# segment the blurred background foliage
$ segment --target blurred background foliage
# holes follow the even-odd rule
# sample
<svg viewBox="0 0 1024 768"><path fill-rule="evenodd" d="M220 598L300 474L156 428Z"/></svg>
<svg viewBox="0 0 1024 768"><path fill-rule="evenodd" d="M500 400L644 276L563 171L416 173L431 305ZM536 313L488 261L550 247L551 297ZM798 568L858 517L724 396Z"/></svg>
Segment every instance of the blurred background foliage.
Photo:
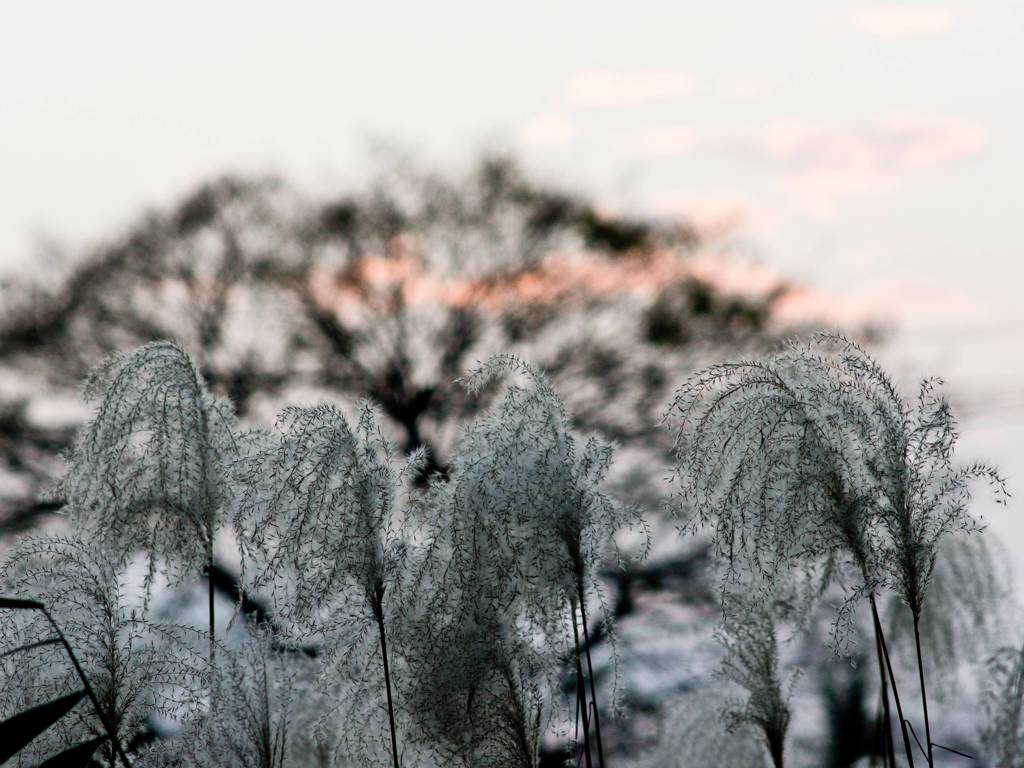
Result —
<svg viewBox="0 0 1024 768"><path fill-rule="evenodd" d="M48 490L61 473L61 455L86 414L75 392L86 372L110 353L159 339L177 339L194 355L213 392L231 399L243 424L266 423L283 403L372 399L379 404L391 434L405 451L425 446L429 453L428 473L444 471L456 432L478 405L454 381L475 363L500 350L517 353L548 372L582 429L599 431L620 446L610 481L617 496L640 507L653 523L655 547L649 560L605 569L609 613L618 621L622 714L606 726L617 753L629 756L654 740L664 705L705 684L720 654L711 635L718 613L706 549L698 542L681 541L658 515L672 446L659 421L672 391L691 371L710 362L768 352L784 336L808 330L782 321L774 311L794 286L738 287L695 265L706 244L699 230L679 223L609 214L587 196L530 178L512 158L490 155L459 176L430 172L398 159L384 164L370 184L335 195L312 199L280 178L228 176L207 180L165 206L143 212L128 226L44 272L7 279L0 292L0 552L26 529L59 525L60 502ZM870 756L878 716L872 671L856 661L837 663L825 648L828 621L812 622L810 634L787 654L807 669L793 701L797 753L827 755L826 766L850 766ZM600 685L613 686L606 633L598 625L594 636ZM239 599L234 562L217 563L216 583L227 600ZM954 658L956 632L970 632L976 617L966 614L940 638L942 658ZM684 695L684 720L715 720ZM558 765L563 753L553 735L544 758ZM966 725L946 740L969 747L971 732ZM268 619L257 596L247 608ZM995 585L978 584L987 597Z"/></svg>

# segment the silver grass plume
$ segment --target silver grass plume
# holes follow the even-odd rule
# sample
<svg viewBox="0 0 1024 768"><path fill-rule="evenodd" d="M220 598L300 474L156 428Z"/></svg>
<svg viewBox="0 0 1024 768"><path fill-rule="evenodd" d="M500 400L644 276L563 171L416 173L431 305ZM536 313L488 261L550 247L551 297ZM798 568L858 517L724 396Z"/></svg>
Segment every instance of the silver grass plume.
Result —
<svg viewBox="0 0 1024 768"><path fill-rule="evenodd" d="M920 618L942 541L951 533L980 531L980 525L969 509L974 484L983 483L992 490L996 503L1005 504L1008 497L1005 482L995 468L979 462L962 465L955 463L954 456L958 436L956 418L941 391L941 379L923 379L914 401L903 397L880 365L862 347L840 335L818 334L812 344L832 373L834 388L842 388L844 418L864 425L865 459L878 508L878 518L885 531L881 556L893 576L890 586L901 596L915 618Z"/></svg>
<svg viewBox="0 0 1024 768"><path fill-rule="evenodd" d="M499 561L512 589L526 595L528 601L549 601L548 605L539 604L535 618L555 614L563 617L566 603L601 590L594 571L606 555L619 556L613 536L625 527L635 527L646 533L646 524L638 509L618 503L600 488L612 460L613 447L592 436L580 449L565 407L543 373L514 355L496 355L474 370L463 383L473 395L502 375L513 373L525 380L525 385L509 384L503 396L469 426L458 439L452 460L452 481L456 514L480 524L491 533L489 556Z"/></svg>
<svg viewBox="0 0 1024 768"><path fill-rule="evenodd" d="M13 547L0 571L3 592L43 602L69 642L93 688L108 725L122 743L128 743L153 714L174 719L189 714L205 685L204 660L195 650L202 636L186 628L148 622L140 611L142 595L131 595L113 557L99 543L68 537L31 536ZM0 659L0 718L82 687L78 677L60 645L49 644L19 651ZM45 754L106 734L105 726L86 700L20 753L18 760L41 760ZM0 611L0 634L8 645L37 643L53 636L52 626L39 611ZM111 766L115 758L109 742L103 743L97 757Z"/></svg>
<svg viewBox="0 0 1024 768"><path fill-rule="evenodd" d="M84 389L86 400L100 400L94 416L80 432L69 455L67 472L58 489L68 505L68 514L97 540L109 543L112 553L125 563L136 552L144 552L149 560L145 580L147 598L160 564L173 582L194 578L212 563L214 539L231 504L228 471L236 448L233 411L229 402L214 397L207 389L193 360L181 347L166 340L145 345L128 354L115 355L91 372Z"/></svg>
<svg viewBox="0 0 1024 768"><path fill-rule="evenodd" d="M710 528L714 551L725 563L726 582L736 582L748 571L758 572L766 581L787 580L790 572L801 569L830 579L852 571L855 583L835 625L836 641L842 646L849 631L853 602L878 590L883 578L880 556L880 524L875 513L869 475L858 437L862 425L846 417L842 393L823 372L827 367L811 347L793 344L768 359L713 365L693 375L677 391L664 419L674 434L674 493L668 509L681 519L681 532L696 534Z"/></svg>
<svg viewBox="0 0 1024 768"><path fill-rule="evenodd" d="M767 768L768 758L764 745L756 730L748 725L738 724L730 730L723 718L723 710L729 707L729 701L720 694L704 691L696 691L668 710L661 726L658 742L640 762L641 768L704 768L711 765L720 768Z"/></svg>
<svg viewBox="0 0 1024 768"><path fill-rule="evenodd" d="M211 674L213 692L219 706L199 713L186 724L181 733L158 744L142 756L139 768L159 768L186 765L204 768L326 768L334 763L332 736L319 727L325 703L315 686L316 662L285 643L265 626L255 626L237 642L219 649Z"/></svg>
<svg viewBox="0 0 1024 768"><path fill-rule="evenodd" d="M1000 768L1024 768L1024 644L1020 647L1001 647L987 660L988 675L983 694L984 723L979 734L985 756L993 766Z"/></svg>
<svg viewBox="0 0 1024 768"><path fill-rule="evenodd" d="M717 674L747 691L745 699L732 701L723 709L728 730L732 733L744 726L751 726L762 740L776 768L783 767L785 740L791 714L788 704L789 692L784 690L780 679L778 645L775 622L769 597L756 591L748 593L725 593L722 600L722 621L715 636L726 651ZM789 685L790 692L797 678L795 674Z"/></svg>
<svg viewBox="0 0 1024 768"><path fill-rule="evenodd" d="M588 739L588 723L593 718L599 763L603 765L603 749L591 659L587 607L588 594L601 598L601 586L595 576L596 567L609 552L617 553L613 536L627 525L647 531L638 509L619 504L599 488L611 464L613 447L591 437L580 450L573 432L570 416L546 377L537 369L512 354L492 356L468 375L463 384L472 395L497 379L512 372L525 382L508 385L504 394L460 436L452 463L456 506L472 503L478 516L490 518L489 527L502 533L494 553L519 583L518 590L534 603L531 618L546 616L564 619L567 608L574 634L578 636L577 611L582 623L582 639L574 640L578 659L581 646L586 655L592 711L586 704L587 694L580 689L584 737Z"/></svg>
<svg viewBox="0 0 1024 768"><path fill-rule="evenodd" d="M548 709L558 659L536 624L530 621L524 594L504 567L505 559L493 556L501 535L488 520L472 514L479 509L473 504L455 505L456 471L450 481L436 479L421 500L425 514L434 521L435 534L418 563L417 589L397 639L407 666L403 697L420 741L441 765L461 765L476 768L537 768L541 736L551 716Z"/></svg>
<svg viewBox="0 0 1024 768"><path fill-rule="evenodd" d="M395 448L381 433L371 404L360 402L354 431L336 408L328 405L283 410L274 433L255 433L244 440L243 457L235 471L242 488L236 518L248 562L248 589L271 589L276 614L293 632L322 639L335 667L355 685L347 701L354 706L362 702L379 702L386 693L393 763L399 763L389 657L386 648L387 628L399 603L395 594L407 570L407 543L402 534L405 510L400 496L425 463L422 451L413 454L401 465ZM350 729L349 751L367 758L376 752L376 743L360 743L366 728ZM349 714L355 719L374 719L375 704L370 711Z"/></svg>
<svg viewBox="0 0 1024 768"><path fill-rule="evenodd" d="M373 618L373 610L402 568L405 543L401 533L403 515L400 493L424 460L419 452L400 464L397 449L380 433L372 405L361 401L354 431L338 408L325 404L304 408L288 407L281 412L274 433L250 433L242 442L243 457L233 473L241 488L236 519L247 557L247 586L254 591L268 588L281 592L274 605L280 618L292 621L297 631L357 630Z"/></svg>

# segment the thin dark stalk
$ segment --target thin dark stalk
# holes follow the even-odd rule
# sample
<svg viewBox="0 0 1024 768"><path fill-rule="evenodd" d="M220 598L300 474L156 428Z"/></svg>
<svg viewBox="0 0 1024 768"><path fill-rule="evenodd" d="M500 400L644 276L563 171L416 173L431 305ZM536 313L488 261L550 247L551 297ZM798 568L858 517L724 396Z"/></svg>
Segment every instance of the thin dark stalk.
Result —
<svg viewBox="0 0 1024 768"><path fill-rule="evenodd" d="M580 610L584 639L584 645L591 698L593 709L593 717L599 764L603 768L605 764L603 752L603 746L600 727L600 720L598 711L594 678L590 648L590 643L584 595L581 585L579 591Z"/></svg>
<svg viewBox="0 0 1024 768"><path fill-rule="evenodd" d="M782 739L778 738L769 738L769 750L774 768L784 768L784 743Z"/></svg>
<svg viewBox="0 0 1024 768"><path fill-rule="evenodd" d="M54 637L18 647L0 654L0 658L4 658L25 651L40 647L44 647L48 645L59 644L61 641L59 637Z"/></svg>
<svg viewBox="0 0 1024 768"><path fill-rule="evenodd" d="M213 508L208 473L208 454L205 454L200 466L204 508L204 526L206 550L206 571L208 579L209 642L209 663L212 671L215 659L215 622L214 599L214 554L213 550L216 527L215 519L211 513ZM209 433L208 415L206 408L200 406L202 434L207 437ZM195 382L196 392L202 392L203 384L198 368L195 368Z"/></svg>
<svg viewBox="0 0 1024 768"><path fill-rule="evenodd" d="M967 753L948 747L944 746L940 744L934 744L933 746L956 755L972 760L976 759L975 757Z"/></svg>
<svg viewBox="0 0 1024 768"><path fill-rule="evenodd" d="M883 758L883 765L887 768L891 768L888 761L883 723L881 712L881 702L879 701L878 709L876 711L874 733L876 747L871 750L870 755L869 766L873 768L877 765L879 752L876 746L880 745Z"/></svg>
<svg viewBox="0 0 1024 768"><path fill-rule="evenodd" d="M46 608L44 607L40 609L53 628L61 643L65 649L102 724L118 757L122 762L125 768L132 768L132 764L127 757L122 747L113 727L108 720L91 685L82 668L70 644L57 624Z"/></svg>
<svg viewBox="0 0 1024 768"><path fill-rule="evenodd" d="M527 729L527 715L525 711L514 680L513 675L508 663L504 663L501 668L509 693L512 698L512 706L513 712L512 717L513 739L523 758L523 765L530 765L532 752L529 735Z"/></svg>
<svg viewBox="0 0 1024 768"><path fill-rule="evenodd" d="M392 755L394 768L399 768L400 764L398 754L396 728L394 714L390 672L385 629L384 625L382 600L383 596L383 587L378 587L373 597L372 606L379 630L381 653L385 679L386 696L387 700Z"/></svg>
<svg viewBox="0 0 1024 768"><path fill-rule="evenodd" d="M577 693L580 704L580 709L583 725L585 763L588 768L592 768L592 758L589 734L589 722L586 695L586 691L580 653L579 631L576 613L576 602L574 598L571 603L575 651L575 659L577 679Z"/></svg>
<svg viewBox="0 0 1024 768"><path fill-rule="evenodd" d="M920 636L919 623L919 616L915 613L913 619L916 649L920 686L922 698L924 719L926 732L927 758L929 767L933 765L933 748L930 730L930 723L927 697L925 679L923 668L923 660Z"/></svg>
<svg viewBox="0 0 1024 768"><path fill-rule="evenodd" d="M215 659L215 592L213 562L212 555L208 560L206 568L208 579L208 599L209 643L209 662L212 670Z"/></svg>
<svg viewBox="0 0 1024 768"><path fill-rule="evenodd" d="M574 745L578 742L580 730L581 712L583 705L581 701L581 689L579 685L579 680L577 675L576 695L575 700L574 725L575 729L573 735ZM576 768L578 768L585 753L585 749L575 762ZM582 718L586 726L586 713L582 713Z"/></svg>
<svg viewBox="0 0 1024 768"><path fill-rule="evenodd" d="M889 768L895 768L895 754L893 740L888 685L880 638L877 628L875 629L876 651L880 681L881 700L883 709L882 738L882 745L885 761Z"/></svg>
<svg viewBox="0 0 1024 768"><path fill-rule="evenodd" d="M898 690L880 620L874 594L872 593L869 598L876 632L882 651L883 656L892 688L893 696L899 718L908 764L910 768L914 767L913 755L910 738L907 728L907 721L904 717Z"/></svg>
<svg viewBox="0 0 1024 768"><path fill-rule="evenodd" d="M274 754L273 741L271 733L271 721L269 687L267 672L266 659L264 658L261 665L262 679L261 691L262 695L262 715L260 725L261 749L264 757L265 765L270 766L274 765Z"/></svg>

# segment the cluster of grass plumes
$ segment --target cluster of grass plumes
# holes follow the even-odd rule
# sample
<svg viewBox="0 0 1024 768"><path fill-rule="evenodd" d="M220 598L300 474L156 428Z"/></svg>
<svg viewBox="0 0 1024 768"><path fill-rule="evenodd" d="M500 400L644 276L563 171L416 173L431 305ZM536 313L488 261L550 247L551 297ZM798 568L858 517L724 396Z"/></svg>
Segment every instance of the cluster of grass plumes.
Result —
<svg viewBox="0 0 1024 768"><path fill-rule="evenodd" d="M614 550L612 536L622 525L640 518L600 490L612 449L592 437L578 452L567 412L541 373L512 357L495 358L473 373L466 384L472 393L504 371L525 376L464 432L447 478L437 474L424 489L413 485L426 463L422 451L403 457L381 431L373 405L359 402L353 424L333 405L284 409L273 430L237 431L229 404L209 394L194 362L175 344L157 343L108 361L92 375L85 396L101 401L69 457L68 474L58 487L82 539L30 539L9 559L3 589L68 606L71 642L79 643L87 671L110 702L113 728L129 744L146 728L145 717L161 715L182 721L180 736L143 753L143 763L283 768L316 759L317 764L514 766L536 768L553 709L559 706L558 671L568 658L574 663L586 761L604 761L589 646L586 601L599 601L597 562ZM222 529L237 545L242 568L240 595L258 594L270 602L273 625L251 626L243 643L213 637L213 540ZM149 621L151 592L157 579L174 586L200 577L204 568L210 572L209 653L200 664L185 629L159 628ZM9 669L7 709L15 711L68 683L62 678L44 691L43 667L27 662ZM120 598L133 556L146 556L139 599L130 617ZM34 614L11 612L13 638L32 646L46 628ZM140 626L153 638L182 638L181 651L138 645ZM62 725L53 729L66 743L88 735ZM23 651L31 660L46 644ZM117 654L129 642L127 662ZM122 698L135 708L121 712Z"/></svg>
<svg viewBox="0 0 1024 768"><path fill-rule="evenodd" d="M56 491L76 525L89 532L91 539L105 542L109 552L124 565L135 552L145 552L149 561L144 582L147 601L159 567L171 582L182 582L208 572L209 653L212 661L215 645L213 566L214 541L230 510L233 485L227 478L237 450L233 409L227 401L214 397L208 390L195 363L184 349L170 342L154 342L125 355L115 355L92 372L83 390L87 400L100 400L95 415L80 433L68 458L68 471Z"/></svg>
<svg viewBox="0 0 1024 768"><path fill-rule="evenodd" d="M985 752L992 765L1002 768L1019 768L1024 765L1024 644L1019 648L1010 646L999 648L988 660L988 679L984 694L985 723L980 730L980 736Z"/></svg>
<svg viewBox="0 0 1024 768"><path fill-rule="evenodd" d="M61 490L78 536L29 538L16 547L0 573L0 621L18 656L0 656L0 706L7 717L77 686L71 669L52 660L54 615L83 663L74 673L97 691L94 709L73 709L18 758L33 763L61 749L96 742L108 764L129 762L114 746L128 743L140 765L277 768L342 766L539 768L545 735L576 720L565 760L592 768L610 764L601 724L615 708L615 682L599 686L592 658L594 608L603 613L601 633L616 653L598 568L620 558L615 538L629 528L648 538L644 516L604 491L614 447L595 436L580 437L556 390L539 370L512 355L497 355L475 369L463 381L469 397L492 397L456 439L448 470L421 481L428 462L422 451L403 456L381 430L373 404L357 403L353 420L333 404L283 410L274 429L237 430L229 404L210 395L192 359L177 345L159 342L109 361L91 377L86 396L101 398L97 411L76 442ZM893 661L912 659L920 688L927 764L934 764L924 658L944 664L980 651L960 640L1001 597L983 539L959 536L981 527L968 508L973 484L987 481L1005 502L1003 480L987 465L955 465L956 424L932 381L907 402L866 352L842 337L820 336L763 360L712 366L682 385L668 411L677 459L669 508L685 534L709 531L722 571L719 680L736 692L735 698L699 696L676 712L656 753L661 765L784 765L795 675L784 685L779 627L806 628L823 595L845 590L832 631L840 651L850 643L858 607L870 606L885 736L875 752L896 766L890 699L911 767L915 756ZM219 532L238 546L241 603L253 594L268 602L267 620L250 620L218 640L213 633L213 544ZM198 632L154 622L149 596L158 577L173 586L199 577L209 570L209 652L199 653ZM1005 654L996 658L990 745L1019 730L1022 675ZM154 714L179 721L180 734L145 750L136 746ZM137 599L126 586L137 554L145 556Z"/></svg>
<svg viewBox="0 0 1024 768"><path fill-rule="evenodd" d="M112 766L116 758L112 739L130 740L153 716L177 717L193 708L206 685L202 654L197 651L202 636L185 628L151 621L142 612L142 595L132 595L116 565L116 559L96 541L67 537L34 536L20 542L9 554L0 575L5 590L25 598L43 600L49 607L48 615L38 611L0 610L0 634L6 643L20 648L0 661L3 684L0 688L0 711L6 717L41 701L52 700L80 686L79 674L53 633L57 626L75 651L76 662L92 685L100 709L99 713L85 700L64 717L60 728L50 728L18 756L16 765L33 765L59 750L111 734L111 738L98 746L97 757Z"/></svg>
<svg viewBox="0 0 1024 768"><path fill-rule="evenodd" d="M435 521L434 533L416 568L414 599L407 607L406 621L398 639L408 670L401 688L420 742L426 744L440 765L529 767L537 764L541 737L550 717L548 699L557 658L527 601L524 585L518 584L512 548L507 546L508 520L480 513L483 508L460 497L461 471L457 469L448 480L437 479L420 499L420 513Z"/></svg>
<svg viewBox="0 0 1024 768"><path fill-rule="evenodd" d="M239 642L219 649L211 675L210 686L218 706L201 712L187 723L180 738L159 742L141 756L145 768L161 768L186 765L202 768L325 768L333 763L335 736L322 726L324 701L316 685L317 663L291 647L266 626L256 626Z"/></svg>
<svg viewBox="0 0 1024 768"><path fill-rule="evenodd" d="M1006 503L1005 483L995 470L983 464L955 465L956 423L934 380L925 380L915 401L905 399L882 369L861 347L841 336L821 334L806 343L793 342L771 359L716 365L694 375L678 391L666 417L675 433L677 491L670 509L680 517L683 532L710 530L716 551L728 564L726 583L734 583L753 570L769 583L786 582L788 573L801 569L812 573L824 560L823 579L844 579L850 596L839 611L835 633L838 640L847 641L855 602L867 597L872 613L882 689L888 721L888 689L891 685L908 763L914 765L912 747L876 599L881 593L893 593L909 611L914 637L925 733L924 755L929 765L934 761L920 626L941 546L954 534L977 532L981 526L969 509L972 487L979 480L993 489L997 502Z"/></svg>
<svg viewBox="0 0 1024 768"><path fill-rule="evenodd" d="M768 755L757 731L748 724L737 723L730 729L723 715L731 709L731 702L720 693L704 690L691 693L683 702L673 705L663 718L662 731L655 748L651 750L642 763L643 768L693 768L713 765L722 768L768 768Z"/></svg>
<svg viewBox="0 0 1024 768"><path fill-rule="evenodd" d="M731 733L744 725L754 728L767 748L774 768L781 768L784 762L785 739L791 714L779 675L779 658L775 619L770 605L759 594L724 594L722 601L722 623L717 636L726 651L718 674L746 691L745 697L725 709L726 722Z"/></svg>

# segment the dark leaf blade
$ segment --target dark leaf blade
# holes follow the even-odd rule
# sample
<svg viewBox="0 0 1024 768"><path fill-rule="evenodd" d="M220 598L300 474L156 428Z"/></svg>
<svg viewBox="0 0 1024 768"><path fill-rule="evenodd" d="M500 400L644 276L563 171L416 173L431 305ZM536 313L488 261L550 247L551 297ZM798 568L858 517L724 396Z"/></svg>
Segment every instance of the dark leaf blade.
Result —
<svg viewBox="0 0 1024 768"><path fill-rule="evenodd" d="M100 745L107 740L108 736L101 736L61 752L38 765L37 768L86 768L91 761L94 754Z"/></svg>
<svg viewBox="0 0 1024 768"><path fill-rule="evenodd" d="M40 705L35 706L0 723L0 764L10 758L71 710L74 706L86 696L86 691L84 689Z"/></svg>
<svg viewBox="0 0 1024 768"><path fill-rule="evenodd" d="M16 648L0 653L0 658L2 658L16 654L25 651L40 647L62 643L60 637L52 637L36 642L20 646Z"/></svg>
<svg viewBox="0 0 1024 768"><path fill-rule="evenodd" d="M29 609L38 610L44 607L42 603L38 601L12 598L0 596L0 609Z"/></svg>

